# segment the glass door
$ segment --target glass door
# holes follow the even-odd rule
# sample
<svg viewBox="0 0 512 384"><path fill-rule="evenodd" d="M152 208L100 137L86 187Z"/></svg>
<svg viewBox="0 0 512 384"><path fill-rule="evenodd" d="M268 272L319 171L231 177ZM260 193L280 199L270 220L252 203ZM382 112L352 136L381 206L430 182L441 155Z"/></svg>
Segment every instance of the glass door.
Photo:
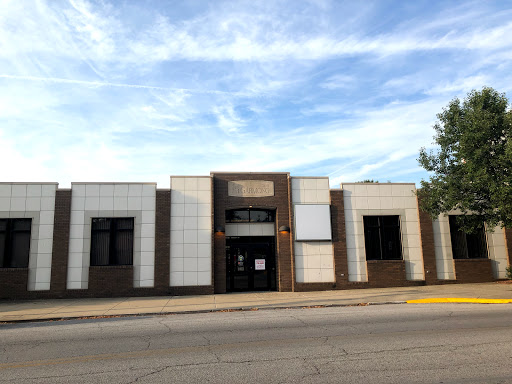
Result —
<svg viewBox="0 0 512 384"><path fill-rule="evenodd" d="M275 289L275 255L273 238L258 238L254 241L250 241L254 238L241 238L231 239L227 240L226 254L227 258L227 291L248 291L271 290Z"/></svg>
<svg viewBox="0 0 512 384"><path fill-rule="evenodd" d="M270 290L270 275L269 267L271 267L270 255L268 246L262 245L264 246L253 246L250 253L251 255L253 271L252 275L253 289L256 290Z"/></svg>
<svg viewBox="0 0 512 384"><path fill-rule="evenodd" d="M239 245L231 248L231 259L232 265L231 269L232 279L232 290L237 291L244 291L249 290L250 286L250 270L249 253L247 249L243 245Z"/></svg>

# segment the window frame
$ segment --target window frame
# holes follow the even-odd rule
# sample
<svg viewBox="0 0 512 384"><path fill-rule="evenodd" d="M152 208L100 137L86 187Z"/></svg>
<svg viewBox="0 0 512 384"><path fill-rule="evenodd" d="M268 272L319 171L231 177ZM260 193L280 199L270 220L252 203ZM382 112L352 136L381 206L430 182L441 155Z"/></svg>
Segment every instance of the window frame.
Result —
<svg viewBox="0 0 512 384"><path fill-rule="evenodd" d="M457 222L457 215L448 215L448 222L450 230L450 234L452 254L453 260L478 260L489 259L488 241L484 225L479 232L472 234L464 232L459 226ZM474 257L470 257L474 252L474 247L468 247L468 240L472 243L479 242L479 256Z"/></svg>
<svg viewBox="0 0 512 384"><path fill-rule="evenodd" d="M110 266L133 266L134 241L135 237L135 217L95 217L91 219L91 236L90 259L90 265L95 267ZM108 233L108 263L101 262L102 258L100 254L95 255L94 253L97 249L96 244L98 240L98 236L94 236L100 233ZM118 248L119 233L126 233L131 231L131 238L129 242L129 249L125 251L129 252L129 258L128 262L121 262L121 252L126 252ZM95 221L106 220L109 224L108 228L94 228ZM130 219L131 223L131 228L119 228L120 221L125 221Z"/></svg>
<svg viewBox="0 0 512 384"><path fill-rule="evenodd" d="M241 224L252 223L250 224L259 223L274 223L276 216L276 209L256 208L238 208L236 209L232 209L226 210L225 217L225 224ZM255 214L258 212L265 212L268 219L261 221L256 221L251 217L251 213ZM236 212L247 212L248 216L248 219L233 220L232 215Z"/></svg>
<svg viewBox="0 0 512 384"><path fill-rule="evenodd" d="M365 253L366 261L402 261L404 256L403 251L403 243L402 234L401 215L363 215L363 226ZM390 236L384 232L387 230L392 229L398 232L391 235L392 239L394 237L397 242L396 250L393 253L399 257L386 257L385 247L384 243ZM371 233L371 229L377 230L378 237L379 239L377 244L371 243L372 239ZM391 225L384 223L384 218L392 218L396 218L396 224ZM378 247L378 255L381 257L375 257L375 250L373 255L369 254L371 249L376 249L376 244ZM370 218L375 218L377 221L377 225L372 225L370 222Z"/></svg>
<svg viewBox="0 0 512 384"><path fill-rule="evenodd" d="M0 225L0 235L4 235L4 241L3 248L0 252L3 252L3 259L0 265L0 269L7 268L28 268L30 257L32 234L32 218L0 218L0 222L6 222L4 230ZM23 256L21 265L13 265L14 261L14 256L13 252L16 234L28 234L28 244L25 244L26 252ZM28 222L28 229L23 229L16 228L16 222Z"/></svg>

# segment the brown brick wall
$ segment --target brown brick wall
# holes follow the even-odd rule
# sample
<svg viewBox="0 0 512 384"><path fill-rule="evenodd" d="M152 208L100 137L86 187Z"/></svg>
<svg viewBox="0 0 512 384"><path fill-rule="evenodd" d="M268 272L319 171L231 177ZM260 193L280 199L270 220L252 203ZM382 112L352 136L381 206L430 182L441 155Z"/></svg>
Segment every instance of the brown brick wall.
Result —
<svg viewBox="0 0 512 384"><path fill-rule="evenodd" d="M506 228L505 231L506 244L508 260L508 265L511 265L512 263L512 229Z"/></svg>
<svg viewBox="0 0 512 384"><path fill-rule="evenodd" d="M336 283L295 283L295 291L298 292L319 291L321 291L334 290L338 288Z"/></svg>
<svg viewBox="0 0 512 384"><path fill-rule="evenodd" d="M225 293L227 288L226 285L226 254L226 238L224 233L215 233L214 236L214 290L215 293ZM214 227L214 232L216 226L221 224L216 223Z"/></svg>
<svg viewBox="0 0 512 384"><path fill-rule="evenodd" d="M88 295L93 296L104 297L128 295L133 289L133 274L134 276L133 266L89 266L89 276Z"/></svg>
<svg viewBox="0 0 512 384"><path fill-rule="evenodd" d="M433 223L431 217L425 212L419 209L420 233L420 237L424 264L424 273L426 284L437 284L437 273L435 252L435 248L433 228Z"/></svg>
<svg viewBox="0 0 512 384"><path fill-rule="evenodd" d="M470 283L491 282L495 280L493 276L491 260L489 259L454 259L455 270L455 274L457 283Z"/></svg>
<svg viewBox="0 0 512 384"><path fill-rule="evenodd" d="M68 256L70 229L71 201L72 197L72 190L56 190L53 244L52 259L51 282L50 289L52 293L58 296L62 296L66 289Z"/></svg>
<svg viewBox="0 0 512 384"><path fill-rule="evenodd" d="M424 285L424 282L410 281L406 279L405 261L401 260L373 260L367 261L368 281L368 287L376 288L385 287L407 286Z"/></svg>
<svg viewBox="0 0 512 384"><path fill-rule="evenodd" d="M170 243L171 191L169 190L157 190L156 193L155 242L155 289L164 292L168 291L170 279Z"/></svg>
<svg viewBox="0 0 512 384"><path fill-rule="evenodd" d="M225 211L229 209L254 207L255 208L271 208L276 209L276 229L284 225L292 228L289 234L278 233L276 237L276 253L277 285L279 291L293 291L293 270L291 238L293 233L290 209L291 191L289 173L271 173L267 174L249 173L212 173L213 178L214 202L214 228L220 226L225 227ZM262 180L274 182L274 196L253 198L245 197L228 197L228 182L237 180ZM214 238L215 293L226 293L226 273L225 236L217 233Z"/></svg>
<svg viewBox="0 0 512 384"><path fill-rule="evenodd" d="M345 218L344 209L343 190L330 190L331 204L331 214L332 236L332 240L334 256L334 266L336 286L339 290L348 284L348 269L347 252L346 239Z"/></svg>
<svg viewBox="0 0 512 384"><path fill-rule="evenodd" d="M214 294L214 289L213 285L209 285L211 286L190 286L170 287L169 295L173 295L177 296L192 295L207 295Z"/></svg>
<svg viewBox="0 0 512 384"><path fill-rule="evenodd" d="M29 294L27 290L28 278L28 268L0 268L0 299L18 299L27 298Z"/></svg>
<svg viewBox="0 0 512 384"><path fill-rule="evenodd" d="M282 249L285 254L289 255L289 264L287 261L285 269L280 269L280 280L281 284L278 288L279 291L294 291L295 287L295 270L294 247L294 230L295 232L294 223L294 213L292 201L292 178L288 175L288 210L289 214L288 219L288 225L290 229L289 233L278 231L279 226L276 227L277 235L278 239L277 243L285 244L289 245L286 249Z"/></svg>

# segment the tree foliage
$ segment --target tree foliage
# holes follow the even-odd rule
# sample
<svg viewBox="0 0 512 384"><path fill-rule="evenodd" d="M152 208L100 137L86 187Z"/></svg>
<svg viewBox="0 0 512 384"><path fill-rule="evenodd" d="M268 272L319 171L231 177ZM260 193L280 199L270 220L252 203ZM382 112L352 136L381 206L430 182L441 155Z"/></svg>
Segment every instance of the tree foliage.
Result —
<svg viewBox="0 0 512 384"><path fill-rule="evenodd" d="M480 91L472 90L462 103L456 97L437 115L438 119L434 126L436 133L434 139L435 149L428 151L422 147L418 161L421 166L432 173L428 181L421 180L421 188L418 192L421 208L433 218L457 208L464 214L459 217L459 223L465 231L472 232L481 227L485 221L491 229L497 225L512 227L512 113L508 108L508 100L504 93L499 93L491 88L485 87Z"/></svg>

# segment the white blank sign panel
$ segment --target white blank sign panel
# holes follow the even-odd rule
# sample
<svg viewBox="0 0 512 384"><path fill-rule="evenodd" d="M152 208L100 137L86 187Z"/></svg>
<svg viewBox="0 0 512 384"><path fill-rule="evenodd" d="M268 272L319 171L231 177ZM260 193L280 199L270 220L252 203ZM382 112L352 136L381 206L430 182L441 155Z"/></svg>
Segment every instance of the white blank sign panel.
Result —
<svg viewBox="0 0 512 384"><path fill-rule="evenodd" d="M330 205L295 205L295 226L296 240L300 241L313 240L331 240L331 228Z"/></svg>

